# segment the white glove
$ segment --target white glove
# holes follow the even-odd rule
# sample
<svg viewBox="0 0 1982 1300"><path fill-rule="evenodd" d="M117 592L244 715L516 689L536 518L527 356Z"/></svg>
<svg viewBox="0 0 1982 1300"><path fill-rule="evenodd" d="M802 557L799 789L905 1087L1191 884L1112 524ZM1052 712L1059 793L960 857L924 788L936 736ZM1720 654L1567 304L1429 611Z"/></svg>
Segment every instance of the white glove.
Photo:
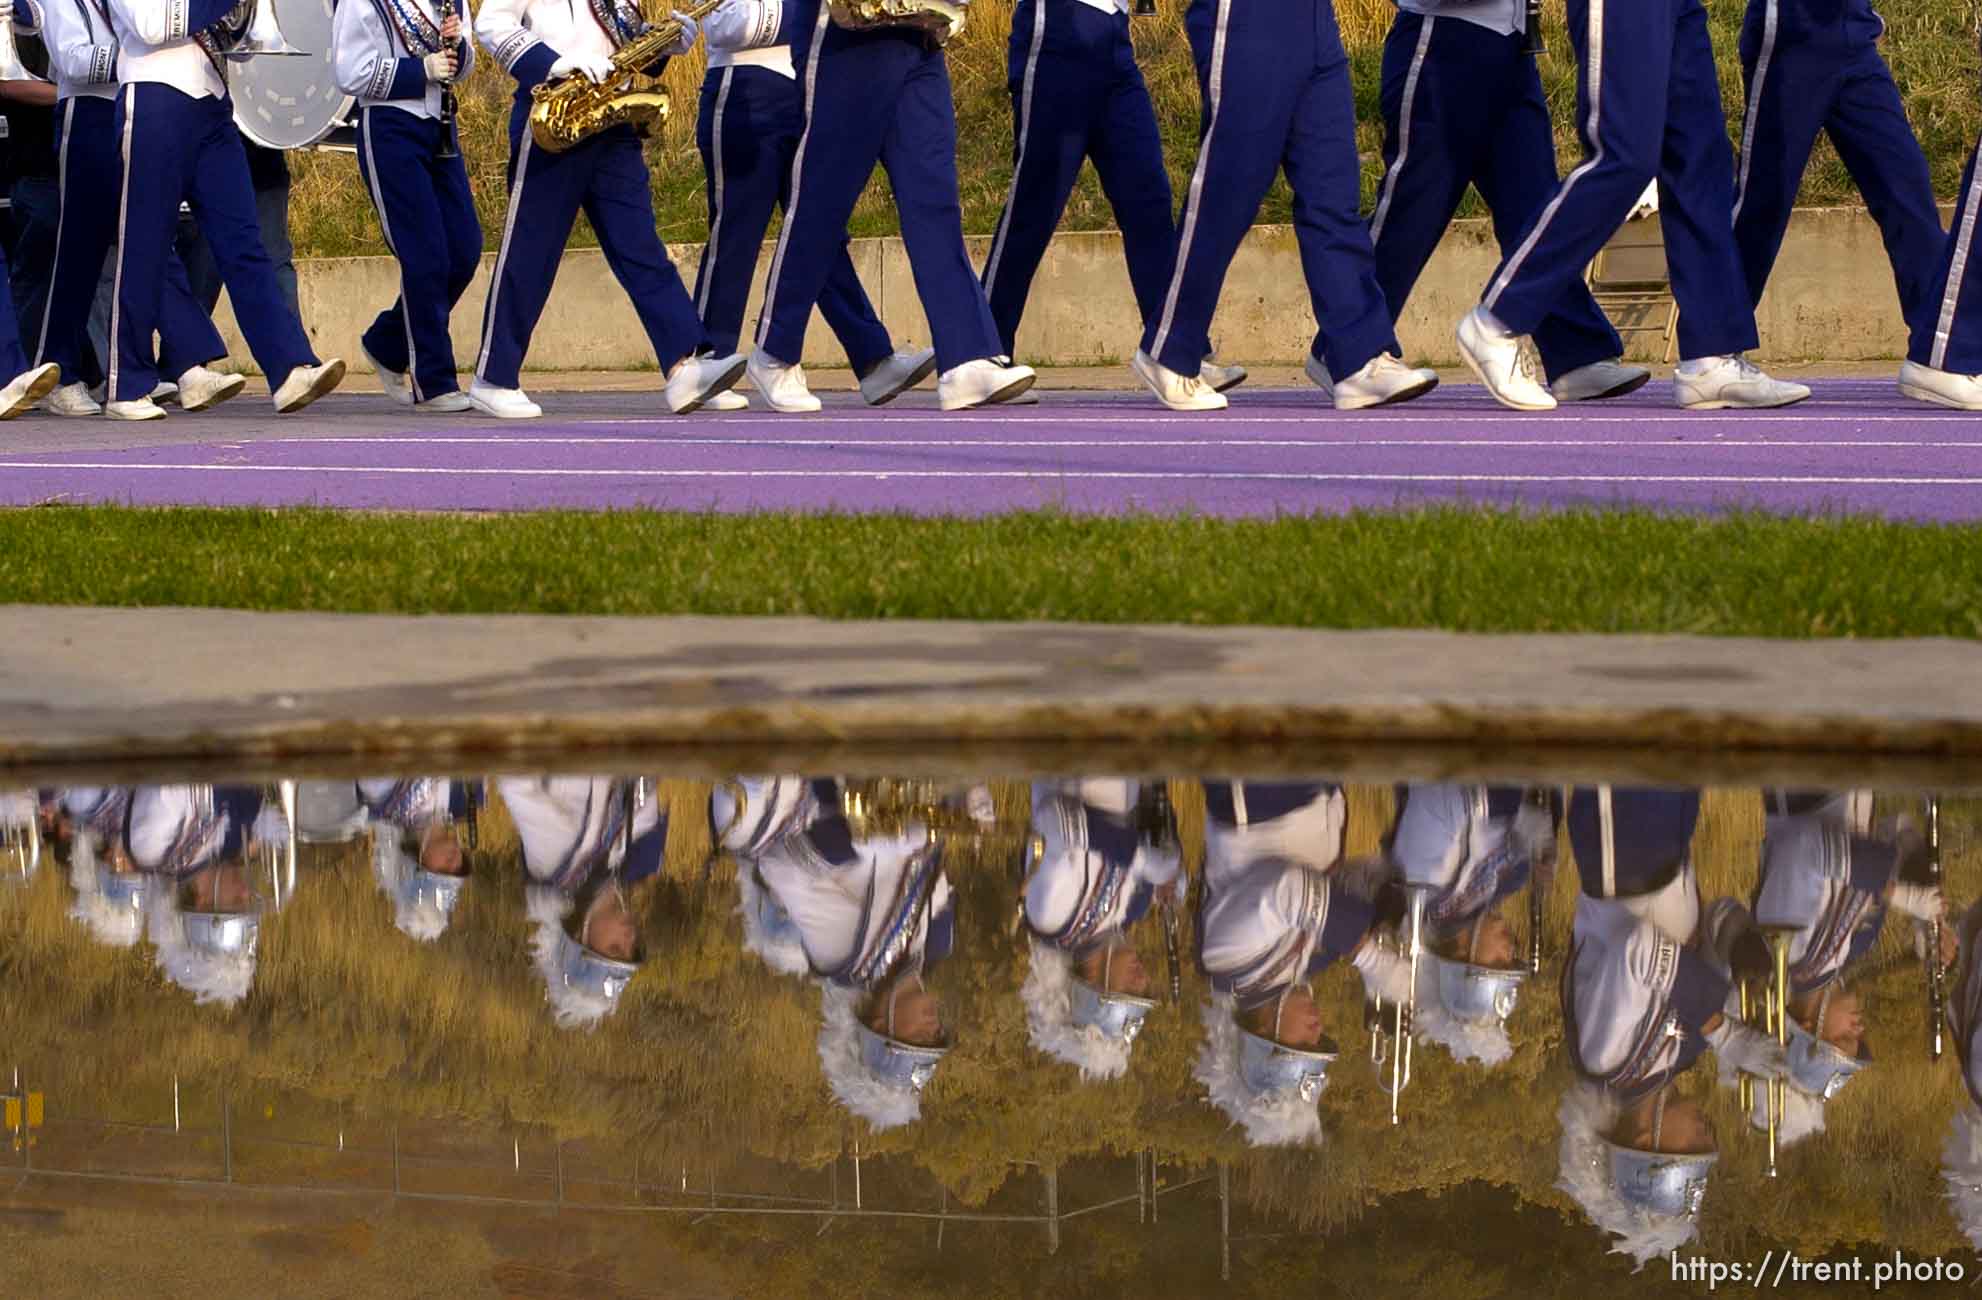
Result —
<svg viewBox="0 0 1982 1300"><path fill-rule="evenodd" d="M1903 915L1922 921L1931 921L1945 915L1945 904L1941 888L1936 885L1917 885L1902 881L1895 884L1890 902L1891 908Z"/></svg>
<svg viewBox="0 0 1982 1300"><path fill-rule="evenodd" d="M453 51L444 50L427 56L422 61L427 82L437 85L445 85L453 80L457 72L456 60Z"/></svg>
<svg viewBox="0 0 1982 1300"><path fill-rule="evenodd" d="M698 25L695 20L676 10L672 15L673 19L681 25L681 33L678 39L663 49L663 53L668 56L675 56L685 54L694 46L699 33Z"/></svg>
<svg viewBox="0 0 1982 1300"><path fill-rule="evenodd" d="M1720 1025L1707 1036L1708 1043L1720 1061L1737 1070L1759 1078L1768 1079L1782 1077L1787 1072L1787 1057L1785 1048L1773 1039L1734 1017L1723 1015Z"/></svg>
<svg viewBox="0 0 1982 1300"><path fill-rule="evenodd" d="M570 75L581 75L595 84L602 83L612 75L614 70L610 59L604 55L562 56L552 65L547 74L547 80L557 80Z"/></svg>
<svg viewBox="0 0 1982 1300"><path fill-rule="evenodd" d="M1367 998L1380 998L1389 1004L1403 1003L1408 999L1411 988L1411 973L1409 958L1387 944L1372 940L1365 943L1353 961L1362 978Z"/></svg>

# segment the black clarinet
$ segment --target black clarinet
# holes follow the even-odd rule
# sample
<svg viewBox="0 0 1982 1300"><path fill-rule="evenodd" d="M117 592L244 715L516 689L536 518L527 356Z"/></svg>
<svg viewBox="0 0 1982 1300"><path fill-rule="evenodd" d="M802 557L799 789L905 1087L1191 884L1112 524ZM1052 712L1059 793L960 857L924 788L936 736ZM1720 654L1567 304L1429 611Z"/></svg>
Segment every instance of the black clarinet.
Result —
<svg viewBox="0 0 1982 1300"><path fill-rule="evenodd" d="M1537 56L1547 50L1541 32L1542 22L1541 0L1527 0L1524 33L1524 51L1531 56Z"/></svg>
<svg viewBox="0 0 1982 1300"><path fill-rule="evenodd" d="M437 156L442 159L454 159L460 157L457 136L457 102L452 78L442 86L440 120L442 131L442 138ZM459 12L455 0L439 0L438 12L443 25L449 17L457 17ZM456 41L452 51L456 56L458 70L461 42Z"/></svg>
<svg viewBox="0 0 1982 1300"><path fill-rule="evenodd" d="M1155 0L1135 0L1133 12L1137 17L1147 17L1156 15L1157 11Z"/></svg>

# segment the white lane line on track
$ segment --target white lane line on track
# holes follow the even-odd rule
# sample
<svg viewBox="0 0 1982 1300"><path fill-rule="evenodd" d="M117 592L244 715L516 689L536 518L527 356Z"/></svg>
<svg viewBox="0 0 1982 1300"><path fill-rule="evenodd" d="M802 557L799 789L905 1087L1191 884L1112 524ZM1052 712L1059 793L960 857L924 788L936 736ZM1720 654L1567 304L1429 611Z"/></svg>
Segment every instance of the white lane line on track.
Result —
<svg viewBox="0 0 1982 1300"><path fill-rule="evenodd" d="M661 441L648 437L570 436L466 435L367 435L266 439L231 446L380 445L520 445L681 447L686 446L812 448L838 449L857 448L1175 448L1435 448L1480 449L1609 447L1733 450L1756 448L1949 449L1982 453L1982 439L1925 441L1894 439L1759 439L1686 442L1627 439L1317 438L1252 438L995 439L863 438L833 435L816 438L674 437Z"/></svg>
<svg viewBox="0 0 1982 1300"><path fill-rule="evenodd" d="M1262 481L1325 483L1386 482L1552 484L1688 484L1784 486L1893 486L1982 487L1982 476L1892 476L1504 474L1439 474L1120 470L1103 471L1057 470L736 469L732 470L612 468L608 469L319 465L315 466L167 463L135 464L84 462L58 464L0 461L0 468L61 472L93 470L132 474L171 472L229 473L692 479L894 479L1155 481L1159 482Z"/></svg>

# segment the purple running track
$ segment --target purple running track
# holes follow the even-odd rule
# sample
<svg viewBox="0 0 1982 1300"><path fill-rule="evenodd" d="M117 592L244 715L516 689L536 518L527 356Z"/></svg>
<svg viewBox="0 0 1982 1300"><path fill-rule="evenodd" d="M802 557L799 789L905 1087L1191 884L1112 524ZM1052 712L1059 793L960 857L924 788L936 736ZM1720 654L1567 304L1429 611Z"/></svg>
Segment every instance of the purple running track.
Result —
<svg viewBox="0 0 1982 1300"><path fill-rule="evenodd" d="M816 416L734 413L661 416L653 394L546 395L546 418L525 423L416 415L364 393L337 395L297 419L243 418L232 409L140 427L32 418L0 430L0 505L61 501L222 506L312 505L385 510L621 509L871 511L975 515L1035 506L1096 513L1139 511L1259 516L1453 501L1538 507L1633 506L1696 512L1746 507L1785 513L1844 512L1940 521L1982 519L1982 415L1939 410L1901 399L1889 381L1818 380L1815 400L1778 412L1685 412L1675 409L1662 381L1629 398L1534 415L1501 410L1475 386L1450 385L1420 401L1386 410L1337 415L1311 391L1238 389L1230 410L1208 416L1167 413L1141 394L1048 392L1037 405L940 414L926 391L873 411L842 395Z"/></svg>

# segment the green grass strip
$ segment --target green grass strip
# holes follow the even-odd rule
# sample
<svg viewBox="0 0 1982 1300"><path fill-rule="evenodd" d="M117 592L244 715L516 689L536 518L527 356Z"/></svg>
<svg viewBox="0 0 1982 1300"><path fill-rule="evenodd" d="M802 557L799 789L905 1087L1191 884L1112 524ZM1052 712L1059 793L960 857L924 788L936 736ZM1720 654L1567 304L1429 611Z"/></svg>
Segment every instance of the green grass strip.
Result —
<svg viewBox="0 0 1982 1300"><path fill-rule="evenodd" d="M1548 513L1453 508L1247 521L1181 517L1086 517L1039 511L967 520L878 515L730 515L641 512L441 516L373 515L311 510L137 510L89 507L0 512L0 601L55 604L224 606L249 609L417 613L689 614L1442 628L1471 631L1612 632L1779 636L1982 636L1982 526L1919 526L1855 517L1687 516L1591 511Z"/></svg>

